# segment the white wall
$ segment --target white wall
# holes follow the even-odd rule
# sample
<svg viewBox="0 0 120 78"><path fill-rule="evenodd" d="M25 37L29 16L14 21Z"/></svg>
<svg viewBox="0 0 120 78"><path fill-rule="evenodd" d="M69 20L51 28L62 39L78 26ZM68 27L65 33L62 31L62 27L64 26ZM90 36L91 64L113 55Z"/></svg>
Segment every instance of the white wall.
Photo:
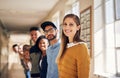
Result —
<svg viewBox="0 0 120 78"><path fill-rule="evenodd" d="M8 42L9 38L5 29L2 28L2 26L0 26L0 70L1 76L0 77L3 78L7 78L7 75L8 71L7 73L8 69L7 67L8 65L8 46L9 40Z"/></svg>

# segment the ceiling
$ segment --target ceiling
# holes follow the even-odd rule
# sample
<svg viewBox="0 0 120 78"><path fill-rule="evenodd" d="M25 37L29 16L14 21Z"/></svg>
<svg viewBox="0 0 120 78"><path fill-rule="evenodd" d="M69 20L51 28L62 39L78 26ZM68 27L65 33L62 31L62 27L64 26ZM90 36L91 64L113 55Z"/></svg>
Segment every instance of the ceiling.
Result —
<svg viewBox="0 0 120 78"><path fill-rule="evenodd" d="M31 26L38 26L39 24L48 14L57 3L60 0L0 0L0 24L1 22L0 26L1 26L6 29L6 30L11 32L14 31L24 31L28 30Z"/></svg>

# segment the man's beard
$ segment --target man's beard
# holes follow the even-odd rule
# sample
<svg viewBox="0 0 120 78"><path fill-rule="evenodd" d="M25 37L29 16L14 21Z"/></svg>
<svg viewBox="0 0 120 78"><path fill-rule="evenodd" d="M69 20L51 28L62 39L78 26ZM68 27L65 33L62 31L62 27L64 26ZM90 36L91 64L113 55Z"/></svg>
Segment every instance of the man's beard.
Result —
<svg viewBox="0 0 120 78"><path fill-rule="evenodd" d="M56 35L52 35L53 37L52 38L48 38L49 41L55 40L54 39L58 36ZM49 36L49 35L48 34L48 36Z"/></svg>

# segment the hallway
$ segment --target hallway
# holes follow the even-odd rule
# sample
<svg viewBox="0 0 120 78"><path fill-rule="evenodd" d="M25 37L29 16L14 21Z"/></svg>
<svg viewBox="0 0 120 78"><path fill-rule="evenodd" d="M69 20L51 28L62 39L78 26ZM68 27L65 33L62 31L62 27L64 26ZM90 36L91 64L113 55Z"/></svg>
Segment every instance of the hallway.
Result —
<svg viewBox="0 0 120 78"><path fill-rule="evenodd" d="M12 50L12 45L17 43L17 44L21 45L26 44L31 44L30 31L29 32L30 27L36 26L39 27L42 34L45 34L43 30L41 28L41 23L45 21L51 21L57 26L58 30L58 38L61 39L61 33L64 15L71 13L78 15L80 17L81 31L80 36L86 43L89 49L91 60L90 65L91 63L90 72L90 78L120 78L120 4L120 0L0 0L0 78L25 78L24 70L21 64L20 65L20 60L18 55L14 53L13 48ZM47 2L47 7L46 5Z"/></svg>

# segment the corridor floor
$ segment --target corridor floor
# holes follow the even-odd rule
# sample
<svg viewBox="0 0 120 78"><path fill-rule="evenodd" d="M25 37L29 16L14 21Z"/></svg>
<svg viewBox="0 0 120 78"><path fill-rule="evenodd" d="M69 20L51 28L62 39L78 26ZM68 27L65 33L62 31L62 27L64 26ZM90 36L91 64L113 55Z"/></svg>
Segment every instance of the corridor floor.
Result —
<svg viewBox="0 0 120 78"><path fill-rule="evenodd" d="M21 64L15 63L13 63L11 68L8 72L8 78L25 78L24 70Z"/></svg>

